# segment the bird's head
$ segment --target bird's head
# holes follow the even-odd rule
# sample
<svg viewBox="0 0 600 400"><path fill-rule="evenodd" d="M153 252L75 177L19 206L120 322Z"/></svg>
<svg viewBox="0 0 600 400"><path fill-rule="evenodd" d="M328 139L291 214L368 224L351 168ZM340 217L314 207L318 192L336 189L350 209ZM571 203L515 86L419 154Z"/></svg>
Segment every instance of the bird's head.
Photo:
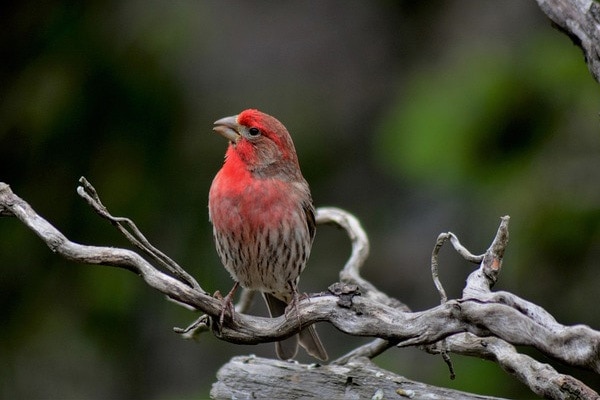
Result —
<svg viewBox="0 0 600 400"><path fill-rule="evenodd" d="M249 170L260 173L267 173L272 170L276 173L281 173L282 168L286 169L290 166L298 168L298 162L293 142L285 126L274 117L254 109L247 109L237 115L220 119L215 122L213 130L229 140L230 144L227 153L227 161L240 162Z"/></svg>

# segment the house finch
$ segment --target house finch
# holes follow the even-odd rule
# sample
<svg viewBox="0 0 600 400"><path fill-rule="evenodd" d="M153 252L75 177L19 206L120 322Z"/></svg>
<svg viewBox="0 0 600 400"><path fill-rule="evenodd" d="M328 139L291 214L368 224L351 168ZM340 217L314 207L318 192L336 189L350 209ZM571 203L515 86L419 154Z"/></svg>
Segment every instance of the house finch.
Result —
<svg viewBox="0 0 600 400"><path fill-rule="evenodd" d="M225 137L229 142L224 164L213 180L209 194L209 217L212 222L217 251L223 264L236 283L225 299L225 309L231 306L231 300L238 286L262 292L272 318L285 314L286 306L296 303L298 296L297 286L300 274L306 266L315 233L314 209L308 184L301 174L294 145L286 128L276 118L250 108L236 116L228 117L216 121L213 130ZM276 352L280 359L294 358L299 343L310 355L326 361L327 355L312 324L292 337L276 343Z"/></svg>

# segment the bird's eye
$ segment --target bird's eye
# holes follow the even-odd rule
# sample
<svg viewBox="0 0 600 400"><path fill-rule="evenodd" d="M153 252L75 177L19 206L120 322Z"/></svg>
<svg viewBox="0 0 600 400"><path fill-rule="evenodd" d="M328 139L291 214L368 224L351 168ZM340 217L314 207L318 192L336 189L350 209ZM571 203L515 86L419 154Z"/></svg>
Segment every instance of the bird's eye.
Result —
<svg viewBox="0 0 600 400"><path fill-rule="evenodd" d="M250 129L249 127L248 133L252 136L256 136L260 134L260 130L259 129L255 127L251 127Z"/></svg>

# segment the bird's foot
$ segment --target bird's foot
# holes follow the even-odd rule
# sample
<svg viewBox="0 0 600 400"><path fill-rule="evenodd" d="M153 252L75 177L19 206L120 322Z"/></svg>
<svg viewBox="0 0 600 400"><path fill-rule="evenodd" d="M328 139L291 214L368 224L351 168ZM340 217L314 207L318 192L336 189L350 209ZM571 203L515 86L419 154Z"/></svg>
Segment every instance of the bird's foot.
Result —
<svg viewBox="0 0 600 400"><path fill-rule="evenodd" d="M288 317L288 314L293 311L292 310L296 312L296 315L299 327L299 332L301 329L301 325L302 327L300 316L298 309L298 303L303 300L308 299L310 299L310 296L306 293L299 294L297 291L294 291L292 298L285 310L285 316Z"/></svg>
<svg viewBox="0 0 600 400"><path fill-rule="evenodd" d="M236 282L233 287L227 295L224 298L219 291L215 291L214 297L218 299L223 301L223 306L219 318L219 326L223 326L225 319L226 314L229 313L232 322L235 314L235 308L233 302L233 298L239 286L239 282Z"/></svg>

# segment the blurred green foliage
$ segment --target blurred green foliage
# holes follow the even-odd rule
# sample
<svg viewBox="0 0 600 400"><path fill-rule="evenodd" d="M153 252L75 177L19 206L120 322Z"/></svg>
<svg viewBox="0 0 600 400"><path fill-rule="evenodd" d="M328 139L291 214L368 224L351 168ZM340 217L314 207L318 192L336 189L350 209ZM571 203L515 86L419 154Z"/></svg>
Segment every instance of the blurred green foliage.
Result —
<svg viewBox="0 0 600 400"><path fill-rule="evenodd" d="M598 91L580 58L564 56L565 52L576 53L580 50L546 35L529 40L512 54L500 52L491 54L482 50L465 49L457 58L440 68L423 68L414 72L396 105L391 107L379 130L380 138L376 151L383 156L383 161L399 174L436 185L462 185L476 187L497 187L529 173L535 153L543 150L543 145L565 127L567 115L581 100L590 107ZM561 91L561 85L569 89Z"/></svg>

